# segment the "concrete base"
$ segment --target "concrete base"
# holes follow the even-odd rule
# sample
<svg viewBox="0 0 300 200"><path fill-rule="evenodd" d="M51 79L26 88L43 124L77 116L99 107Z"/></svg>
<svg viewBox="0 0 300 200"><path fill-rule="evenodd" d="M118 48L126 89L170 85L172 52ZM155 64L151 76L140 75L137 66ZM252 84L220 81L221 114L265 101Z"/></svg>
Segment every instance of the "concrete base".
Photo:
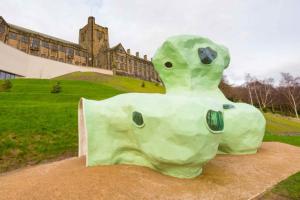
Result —
<svg viewBox="0 0 300 200"><path fill-rule="evenodd" d="M226 155L219 155L205 166L202 175L194 179L179 179L163 175L145 167L122 165L109 166L85 167L83 158L74 158L24 169L0 175L0 199L107 199L189 199L251 199L257 196L280 181L297 172L300 171L300 148L285 144L273 142L268 142L263 144L262 148L254 155L242 155L238 156Z"/></svg>

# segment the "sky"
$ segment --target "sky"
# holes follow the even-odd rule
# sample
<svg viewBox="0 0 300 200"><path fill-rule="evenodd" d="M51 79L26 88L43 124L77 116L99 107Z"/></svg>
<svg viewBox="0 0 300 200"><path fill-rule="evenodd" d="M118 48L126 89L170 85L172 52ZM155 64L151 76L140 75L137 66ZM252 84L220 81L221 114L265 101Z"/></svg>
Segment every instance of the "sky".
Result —
<svg viewBox="0 0 300 200"><path fill-rule="evenodd" d="M247 72L260 79L272 77L279 81L281 72L288 72L295 76L300 76L300 0L172 0L58 0L0 0L0 14L7 22L70 41L78 43L78 32L87 22L88 16L94 16L98 24L109 28L110 47L121 42L125 49L130 48L132 53L139 51L141 55L147 54L150 59L164 40L170 36L182 34L188 34L197 35L209 38L218 43L224 45L229 49L231 56L231 63L224 73L231 84L242 84Z"/></svg>

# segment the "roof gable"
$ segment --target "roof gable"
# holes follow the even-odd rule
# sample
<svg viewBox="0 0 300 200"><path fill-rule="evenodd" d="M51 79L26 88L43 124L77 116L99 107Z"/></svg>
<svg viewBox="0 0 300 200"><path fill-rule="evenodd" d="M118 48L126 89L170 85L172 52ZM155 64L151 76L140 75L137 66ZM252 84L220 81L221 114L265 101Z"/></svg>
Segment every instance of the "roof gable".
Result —
<svg viewBox="0 0 300 200"><path fill-rule="evenodd" d="M117 51L125 53L127 52L125 50L121 43L120 43L115 46L110 49L116 51Z"/></svg>
<svg viewBox="0 0 300 200"><path fill-rule="evenodd" d="M9 25L7 23L1 15L0 17L0 24L2 24Z"/></svg>

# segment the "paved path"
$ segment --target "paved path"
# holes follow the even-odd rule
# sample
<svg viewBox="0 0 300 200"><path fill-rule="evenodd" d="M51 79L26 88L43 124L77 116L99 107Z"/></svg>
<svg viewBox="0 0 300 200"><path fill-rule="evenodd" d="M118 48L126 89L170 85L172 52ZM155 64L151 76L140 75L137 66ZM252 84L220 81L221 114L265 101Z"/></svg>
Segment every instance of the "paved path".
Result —
<svg viewBox="0 0 300 200"><path fill-rule="evenodd" d="M232 200L239 199L250 199L292 174L300 170L300 148L285 144L272 142L266 142L256 155L235 156L225 155L219 155L205 166L203 175L191 180L185 179L179 179L162 175L150 169L143 167L123 165L107 166L101 166L86 168L82 158L73 158L61 161L28 168L0 175L0 199L41 199L45 200L52 199L95 199L99 200L106 199L110 200L135 199L215 199L228 199Z"/></svg>

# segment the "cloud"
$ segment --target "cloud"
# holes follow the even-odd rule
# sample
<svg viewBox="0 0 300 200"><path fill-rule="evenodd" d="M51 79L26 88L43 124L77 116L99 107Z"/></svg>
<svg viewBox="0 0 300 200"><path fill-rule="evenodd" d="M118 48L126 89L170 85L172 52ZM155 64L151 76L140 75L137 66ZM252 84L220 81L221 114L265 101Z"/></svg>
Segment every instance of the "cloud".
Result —
<svg viewBox="0 0 300 200"><path fill-rule="evenodd" d="M142 54L147 54L152 57L156 49L168 36L182 34L194 34L208 37L217 42L226 46L230 49L232 61L225 73L230 81L234 83L242 83L245 73L250 73L261 78L278 77L280 72L285 71L300 75L299 57L300 53L300 26L295 26L295 19L300 19L300 2L296 0L243 0L228 0L224 1L216 0L188 0L184 1L178 0L163 1L159 0L146 1L130 0L67 0L63 1L55 0L49 1L29 0L25 1L19 0L2 0L0 11L1 15L10 23L26 27L64 39L77 42L79 29L87 23L87 17L91 15L95 16L97 24L109 27L110 45L112 46L120 42L127 48L131 48L133 52L138 50Z"/></svg>

